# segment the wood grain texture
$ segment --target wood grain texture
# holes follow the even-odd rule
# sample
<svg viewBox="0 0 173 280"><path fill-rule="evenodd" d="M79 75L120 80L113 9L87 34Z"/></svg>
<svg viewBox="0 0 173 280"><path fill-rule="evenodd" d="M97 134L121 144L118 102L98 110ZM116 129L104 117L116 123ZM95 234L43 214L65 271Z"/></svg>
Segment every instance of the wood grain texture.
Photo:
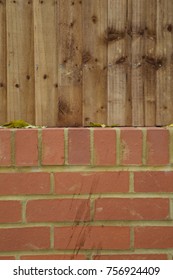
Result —
<svg viewBox="0 0 173 280"><path fill-rule="evenodd" d="M8 120L23 119L33 124L35 118L34 85L34 60L33 27L32 6L31 2L27 1L18 1L20 0L13 1L7 0L6 3L7 36L7 100L7 104Z"/></svg>
<svg viewBox="0 0 173 280"><path fill-rule="evenodd" d="M153 0L146 0L146 5L145 9L146 13L145 15L146 20L145 35L145 53L143 58L144 68L144 87L145 109L145 126L155 126L156 124L156 77L157 67L155 66L156 56L156 42L157 38L156 38L157 6L157 1Z"/></svg>
<svg viewBox="0 0 173 280"><path fill-rule="evenodd" d="M107 27L107 11L108 5L107 1L97 0L83 0L83 121L84 125L88 125L89 121L94 122L107 123L107 44L105 40L105 34Z"/></svg>
<svg viewBox="0 0 173 280"><path fill-rule="evenodd" d="M0 124L6 122L7 120L7 86L6 67L6 12L5 1L1 1L0 8Z"/></svg>
<svg viewBox="0 0 173 280"><path fill-rule="evenodd" d="M58 1L44 1L37 0L33 1L34 7L33 11L34 23L34 44L35 78L35 88L36 96L35 98L36 102L35 106L36 112L36 124L40 125L43 124L49 126L57 126L58 100L58 71L57 67L58 63L57 53L58 53L57 49L59 45L57 34L58 34Z"/></svg>
<svg viewBox="0 0 173 280"><path fill-rule="evenodd" d="M157 38L156 53L157 79L156 83L157 91L157 97L156 120L156 125L165 125L173 122L173 112L172 108L173 100L173 45L173 1L167 0L158 0L157 3Z"/></svg>
<svg viewBox="0 0 173 280"><path fill-rule="evenodd" d="M132 126L144 126L144 80L142 58L144 54L144 41L145 19L145 0L128 0L128 12L129 22L131 23L131 27L129 30L129 34L131 37L131 53L132 57L131 66L131 81L132 103Z"/></svg>
<svg viewBox="0 0 173 280"><path fill-rule="evenodd" d="M112 0L108 0L108 25L106 37L108 48L108 125L117 124L121 126L128 125L131 118L131 110L129 104L127 84L128 64L128 51L126 43L127 43L127 34L126 30L127 20L127 11L126 0L118 0L116 1Z"/></svg>
<svg viewBox="0 0 173 280"><path fill-rule="evenodd" d="M110 125L116 124L120 126L162 126L173 122L173 10L173 0L33 0L0 0L0 123L16 119L23 119L33 124L50 126L88 126L90 122L103 123Z"/></svg>
<svg viewBox="0 0 173 280"><path fill-rule="evenodd" d="M59 9L58 34L59 38L58 57L58 82L59 86L58 109L58 125L63 126L82 126L82 1L75 0L71 1L67 0L59 0Z"/></svg>

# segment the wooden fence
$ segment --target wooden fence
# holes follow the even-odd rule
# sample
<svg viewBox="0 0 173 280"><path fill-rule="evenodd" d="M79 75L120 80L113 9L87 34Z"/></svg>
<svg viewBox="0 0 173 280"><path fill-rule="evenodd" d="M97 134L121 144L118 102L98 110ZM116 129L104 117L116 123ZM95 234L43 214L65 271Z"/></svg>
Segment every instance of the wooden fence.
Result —
<svg viewBox="0 0 173 280"><path fill-rule="evenodd" d="M53 126L87 126L90 121L108 124L117 124L121 126L159 126L173 122L173 0L167 0L22 0L0 0L0 123L16 119L23 119L33 124Z"/></svg>

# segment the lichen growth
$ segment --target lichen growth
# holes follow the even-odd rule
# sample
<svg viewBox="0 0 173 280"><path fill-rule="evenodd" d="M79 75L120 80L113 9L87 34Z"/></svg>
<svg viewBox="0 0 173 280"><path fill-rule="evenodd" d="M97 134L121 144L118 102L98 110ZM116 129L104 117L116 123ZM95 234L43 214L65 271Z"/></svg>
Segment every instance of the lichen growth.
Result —
<svg viewBox="0 0 173 280"><path fill-rule="evenodd" d="M23 128L45 128L45 126L38 126L32 125L25 121L21 119L19 120L14 120L4 124L0 125L1 128L20 128L18 129Z"/></svg>
<svg viewBox="0 0 173 280"><path fill-rule="evenodd" d="M92 127L103 127L101 128L110 127L116 127L119 125L115 124L111 125L110 126L105 124L98 123L90 122L89 126Z"/></svg>
<svg viewBox="0 0 173 280"><path fill-rule="evenodd" d="M29 126L30 124L23 120L15 120L11 121L0 126L3 126L1 127L12 128L23 128Z"/></svg>

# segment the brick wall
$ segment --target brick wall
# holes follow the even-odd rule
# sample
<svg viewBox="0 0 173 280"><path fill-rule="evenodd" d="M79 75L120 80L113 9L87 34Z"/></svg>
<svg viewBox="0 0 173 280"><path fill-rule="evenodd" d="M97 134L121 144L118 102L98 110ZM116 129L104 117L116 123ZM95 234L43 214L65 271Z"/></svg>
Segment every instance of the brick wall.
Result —
<svg viewBox="0 0 173 280"><path fill-rule="evenodd" d="M0 259L173 259L173 129L161 128L77 128L50 128L40 129L0 130Z"/></svg>

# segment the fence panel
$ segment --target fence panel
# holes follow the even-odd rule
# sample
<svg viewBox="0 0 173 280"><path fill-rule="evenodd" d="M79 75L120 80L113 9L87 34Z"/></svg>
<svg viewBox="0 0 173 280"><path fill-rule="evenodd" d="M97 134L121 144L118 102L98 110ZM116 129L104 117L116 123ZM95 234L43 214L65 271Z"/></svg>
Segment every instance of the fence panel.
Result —
<svg viewBox="0 0 173 280"><path fill-rule="evenodd" d="M127 44L127 39L128 41L126 24L127 22L127 13L126 0L120 0L116 1L112 0L108 0L108 24L106 38L108 46L108 123L109 125L117 123L119 125L124 126L122 125L132 124L128 122L127 116L131 114L131 106L128 106L128 95L127 80L128 66L127 51L128 53Z"/></svg>
<svg viewBox="0 0 173 280"><path fill-rule="evenodd" d="M167 0L160 0L157 4L157 33L156 56L156 66L157 70L156 75L157 79L156 84L157 88L156 93L157 99L156 125L160 125L168 123L173 122L173 109L172 111L173 103L173 1Z"/></svg>
<svg viewBox="0 0 173 280"><path fill-rule="evenodd" d="M131 40L131 53L132 57L131 68L131 84L132 106L132 125L137 126L144 126L144 76L143 69L142 58L144 54L144 44L145 22L145 0L130 0L128 8L128 15L129 19L127 20L131 23L131 27L129 33Z"/></svg>
<svg viewBox="0 0 173 280"><path fill-rule="evenodd" d="M83 3L83 119L84 125L87 125L90 121L94 122L107 123L107 58L107 45L105 41L105 31L107 27L107 1L97 0L84 0Z"/></svg>
<svg viewBox="0 0 173 280"><path fill-rule="evenodd" d="M63 0L59 0L59 16L58 27L57 25L59 39L58 58L58 89L59 93L58 104L58 126L82 126L82 1L74 0L75 1Z"/></svg>
<svg viewBox="0 0 173 280"><path fill-rule="evenodd" d="M36 120L36 124L42 124L50 126L57 126L57 118L58 106L57 102L58 96L58 74L57 67L58 69L57 58L57 51L59 44L57 36L58 32L57 26L58 14L58 9L57 5L55 1L45 1L35 0L33 9L34 25L34 57L35 65L34 63L35 73L35 98L36 102L35 106Z"/></svg>
<svg viewBox="0 0 173 280"><path fill-rule="evenodd" d="M0 6L0 123L16 119L24 119L30 123L51 126L88 126L90 122L103 123L110 125L116 124L120 126L162 126L173 122L173 37L173 0L36 0L21 1L1 0Z"/></svg>
<svg viewBox="0 0 173 280"><path fill-rule="evenodd" d="M12 120L21 118L26 120L32 123L35 121L35 109L34 86L34 56L33 29L33 25L32 6L30 1L14 1L6 0L6 11L7 33L7 102L7 116L8 120Z"/></svg>
<svg viewBox="0 0 173 280"><path fill-rule="evenodd" d="M6 18L5 7L4 3L0 5L0 124L2 121L2 123L6 121L7 117L7 89L6 91L7 86L6 67Z"/></svg>
<svg viewBox="0 0 173 280"><path fill-rule="evenodd" d="M145 38L145 53L143 58L144 68L144 87L145 109L145 125L148 126L154 126L156 123L156 68L154 64L154 62L156 59L156 30L157 8L157 1L153 0L146 0L146 17Z"/></svg>

